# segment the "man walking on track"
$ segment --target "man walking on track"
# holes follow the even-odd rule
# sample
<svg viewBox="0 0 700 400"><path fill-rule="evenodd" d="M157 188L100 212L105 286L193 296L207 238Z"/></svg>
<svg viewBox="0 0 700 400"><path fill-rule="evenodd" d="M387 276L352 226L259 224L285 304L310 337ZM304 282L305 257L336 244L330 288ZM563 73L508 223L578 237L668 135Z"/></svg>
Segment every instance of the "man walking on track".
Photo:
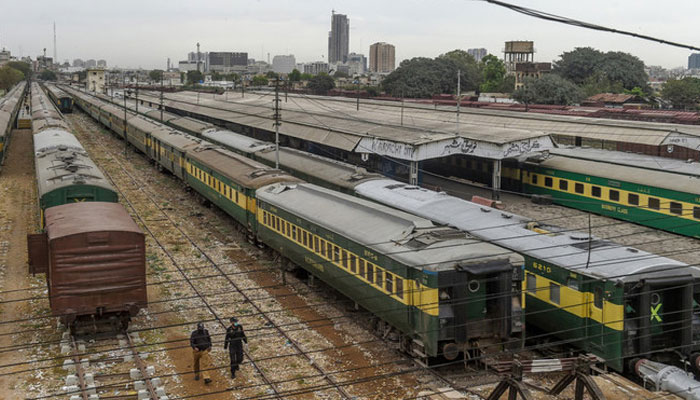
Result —
<svg viewBox="0 0 700 400"><path fill-rule="evenodd" d="M204 328L204 324L200 322L197 325L197 329L191 333L190 342L193 352L194 370L195 380L200 380L200 366L202 370L202 376L204 379L205 384L209 384L211 380L209 376L210 362L209 352L211 351L212 344L209 332Z"/></svg>
<svg viewBox="0 0 700 400"><path fill-rule="evenodd" d="M224 349L228 349L230 357L230 364L231 378L234 379L236 371L239 370L239 365L243 360L243 342L247 343L247 338L242 327L238 322L237 318L230 317L231 326L227 328L224 345Z"/></svg>

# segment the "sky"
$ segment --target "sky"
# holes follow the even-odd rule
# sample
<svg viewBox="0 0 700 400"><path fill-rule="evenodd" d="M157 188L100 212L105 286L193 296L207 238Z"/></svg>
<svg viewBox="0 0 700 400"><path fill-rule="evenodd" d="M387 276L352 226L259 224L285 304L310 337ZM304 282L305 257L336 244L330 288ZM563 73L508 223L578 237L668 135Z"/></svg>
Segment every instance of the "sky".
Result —
<svg viewBox="0 0 700 400"><path fill-rule="evenodd" d="M396 62L415 57L435 57L453 49L484 48L501 58L505 40L531 40L535 42L535 62L555 61L561 53L577 47L589 46L605 51L623 51L638 56L648 65L660 65L667 68L686 66L691 51L615 34L598 32L536 19L478 0L325 0L208 0L204 1L156 0L87 1L77 0L27 0L0 7L0 46L11 50L13 55L37 57L45 47L48 56L53 56L53 21L56 23L58 60L89 59L106 59L109 66L152 68L165 68L168 56L175 63L186 58L188 52L196 50L196 43L201 42L201 51L247 51L249 58L267 60L267 55L294 54L298 63L326 60L328 34L332 10L348 15L350 23L350 51L368 55L371 43L382 41L396 45ZM627 30L700 47L696 20L700 14L700 0L670 0L666 2L646 0L505 0L515 4L622 30Z"/></svg>

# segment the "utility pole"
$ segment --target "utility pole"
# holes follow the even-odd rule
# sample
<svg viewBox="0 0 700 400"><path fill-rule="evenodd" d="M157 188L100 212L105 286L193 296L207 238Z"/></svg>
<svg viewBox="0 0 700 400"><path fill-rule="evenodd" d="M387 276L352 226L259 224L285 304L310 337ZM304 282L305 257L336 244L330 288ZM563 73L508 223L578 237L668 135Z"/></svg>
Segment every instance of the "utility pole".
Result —
<svg viewBox="0 0 700 400"><path fill-rule="evenodd" d="M279 78L275 78L275 97L273 101L274 106L273 107L274 112L273 116L275 129L275 168L279 170L279 127L281 124L281 112L280 108L279 87Z"/></svg>
<svg viewBox="0 0 700 400"><path fill-rule="evenodd" d="M160 112L161 122L163 122L164 117L163 119L164 99L164 92L163 81L164 75L165 74L161 73L161 82L160 101Z"/></svg>
<svg viewBox="0 0 700 400"><path fill-rule="evenodd" d="M355 82L357 86L357 99L356 110L359 111L360 103L360 84L359 77L357 77L355 81Z"/></svg>
<svg viewBox="0 0 700 400"><path fill-rule="evenodd" d="M456 124L457 122L456 131L456 135L460 134L459 133L460 127L459 122L460 114L461 92L461 72L458 68L457 75L457 103Z"/></svg>
<svg viewBox="0 0 700 400"><path fill-rule="evenodd" d="M401 120L400 125L403 126L404 122L404 91L402 88L401 97Z"/></svg>
<svg viewBox="0 0 700 400"><path fill-rule="evenodd" d="M245 96L245 77L242 76L241 79L242 96L243 99Z"/></svg>
<svg viewBox="0 0 700 400"><path fill-rule="evenodd" d="M127 113L126 90L126 77L127 76L123 75L123 83L122 96L124 100L124 141L125 145L124 150L124 155L126 159L128 156L128 150L127 127Z"/></svg>
<svg viewBox="0 0 700 400"><path fill-rule="evenodd" d="M138 94L139 84L138 79L139 81L138 75L138 71L136 74L136 83L135 96L136 102L135 111L137 116L138 114L138 107L139 103Z"/></svg>

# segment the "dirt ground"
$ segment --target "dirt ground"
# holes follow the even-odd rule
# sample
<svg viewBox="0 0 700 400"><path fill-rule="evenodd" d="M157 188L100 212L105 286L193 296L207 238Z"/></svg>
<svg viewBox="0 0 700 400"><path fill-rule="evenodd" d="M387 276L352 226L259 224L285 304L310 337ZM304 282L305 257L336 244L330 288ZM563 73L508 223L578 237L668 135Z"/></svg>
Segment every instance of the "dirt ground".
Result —
<svg viewBox="0 0 700 400"><path fill-rule="evenodd" d="M33 233L36 226L36 204L32 136L31 130L13 130L7 157L0 173L0 289L4 303L0 305L0 316L3 322L23 318L28 314L28 304L24 302L5 302L9 300L24 298L40 294L40 292L17 291L4 293L8 291L27 288L31 284L27 269L27 233ZM0 399L14 399L23 398L25 394L24 389L17 385L19 376L11 375L0 375ZM0 347L4 348L15 344L16 337L5 334L17 329L17 324L2 324L0 328ZM21 357L15 352L0 352L0 364L4 365L17 361ZM0 374L5 374L11 371L26 368L26 365L0 369Z"/></svg>

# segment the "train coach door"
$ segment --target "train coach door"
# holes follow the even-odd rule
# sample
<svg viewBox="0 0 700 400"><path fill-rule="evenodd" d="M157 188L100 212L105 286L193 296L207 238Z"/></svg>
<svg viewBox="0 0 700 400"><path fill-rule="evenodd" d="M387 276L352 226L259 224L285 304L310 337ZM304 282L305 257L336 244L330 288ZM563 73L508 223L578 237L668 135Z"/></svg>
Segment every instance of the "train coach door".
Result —
<svg viewBox="0 0 700 400"><path fill-rule="evenodd" d="M605 300L604 299L604 282L594 281L589 284L588 299L585 301L586 305L586 334L584 339L589 343L593 350L602 350L605 339L604 335L603 313Z"/></svg>

